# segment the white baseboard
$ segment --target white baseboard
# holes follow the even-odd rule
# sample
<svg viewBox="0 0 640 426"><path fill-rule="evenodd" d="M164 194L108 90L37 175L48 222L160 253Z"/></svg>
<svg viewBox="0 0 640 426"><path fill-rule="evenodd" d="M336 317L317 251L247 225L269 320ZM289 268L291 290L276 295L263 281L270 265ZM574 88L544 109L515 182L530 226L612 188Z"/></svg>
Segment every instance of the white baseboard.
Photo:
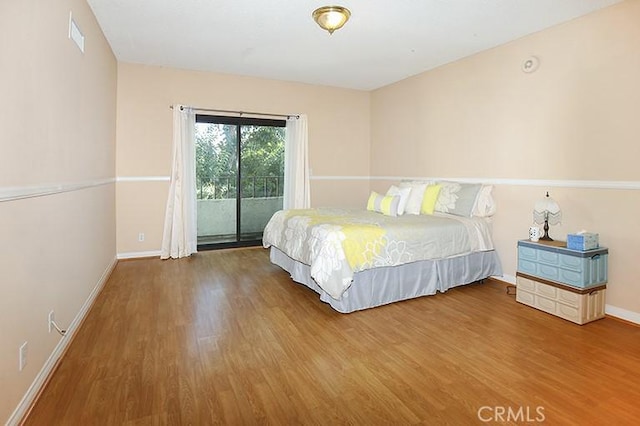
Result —
<svg viewBox="0 0 640 426"><path fill-rule="evenodd" d="M6 423L7 426L19 425L46 383L49 376L55 368L59 360L66 350L77 330L115 267L117 263L115 256L105 270L83 305L67 329L65 334L60 340L56 346L18 405Z"/></svg>
<svg viewBox="0 0 640 426"><path fill-rule="evenodd" d="M640 325L640 313L635 312L627 310L614 306L606 304L605 307L605 314L624 320L630 322Z"/></svg>
<svg viewBox="0 0 640 426"><path fill-rule="evenodd" d="M508 283L509 284L515 285L516 283L516 278L517 277L506 274L501 275L503 276L492 276L491 278Z"/></svg>
<svg viewBox="0 0 640 426"><path fill-rule="evenodd" d="M160 257L162 251L158 250L156 251L131 252L118 253L117 255L117 259L121 260L126 259L145 258L150 257Z"/></svg>

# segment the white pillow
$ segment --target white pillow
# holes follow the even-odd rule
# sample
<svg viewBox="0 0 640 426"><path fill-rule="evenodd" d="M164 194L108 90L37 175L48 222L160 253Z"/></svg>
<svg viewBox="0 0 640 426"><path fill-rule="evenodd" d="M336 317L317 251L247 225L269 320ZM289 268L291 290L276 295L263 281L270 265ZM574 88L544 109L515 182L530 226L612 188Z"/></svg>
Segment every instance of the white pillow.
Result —
<svg viewBox="0 0 640 426"><path fill-rule="evenodd" d="M496 205L491 193L493 188L493 185L483 185L479 192L477 199L472 211L472 216L479 217L489 217L495 214L496 210Z"/></svg>
<svg viewBox="0 0 640 426"><path fill-rule="evenodd" d="M400 188L394 185L392 185L388 190L386 194L388 196L399 196L400 200L398 206L397 215L401 215L404 214L406 206L410 193L411 189L410 187Z"/></svg>
<svg viewBox="0 0 640 426"><path fill-rule="evenodd" d="M404 182L400 184L400 188L404 188L409 187L410 191L408 199L405 208L405 213L409 214L418 215L420 214L423 199L425 190L429 183L423 182Z"/></svg>

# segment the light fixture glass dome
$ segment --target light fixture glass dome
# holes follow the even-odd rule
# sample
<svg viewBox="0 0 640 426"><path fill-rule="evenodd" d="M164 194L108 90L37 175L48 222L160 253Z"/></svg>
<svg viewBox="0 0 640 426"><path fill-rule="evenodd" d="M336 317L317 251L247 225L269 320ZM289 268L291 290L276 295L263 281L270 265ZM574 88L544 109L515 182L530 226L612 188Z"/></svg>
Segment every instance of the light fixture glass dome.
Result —
<svg viewBox="0 0 640 426"><path fill-rule="evenodd" d="M317 9L312 13L313 18L321 28L326 30L331 34L336 30L341 28L348 20L351 14L349 10L341 6L325 6Z"/></svg>

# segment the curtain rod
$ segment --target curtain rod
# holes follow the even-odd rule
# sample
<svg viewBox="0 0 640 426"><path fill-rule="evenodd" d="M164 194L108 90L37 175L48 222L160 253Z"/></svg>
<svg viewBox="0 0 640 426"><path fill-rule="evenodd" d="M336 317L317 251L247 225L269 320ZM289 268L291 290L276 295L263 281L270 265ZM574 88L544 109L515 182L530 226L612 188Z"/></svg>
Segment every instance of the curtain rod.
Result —
<svg viewBox="0 0 640 426"><path fill-rule="evenodd" d="M240 116L247 115L254 115L275 117L279 117L290 118L290 117L298 119L301 116L294 114L277 114L256 112L240 111L227 110L215 109L211 109L195 107L188 107L195 111L208 112L226 113L235 114L239 114ZM170 105L168 108L173 109L173 105ZM185 108L181 105L180 109L182 110Z"/></svg>

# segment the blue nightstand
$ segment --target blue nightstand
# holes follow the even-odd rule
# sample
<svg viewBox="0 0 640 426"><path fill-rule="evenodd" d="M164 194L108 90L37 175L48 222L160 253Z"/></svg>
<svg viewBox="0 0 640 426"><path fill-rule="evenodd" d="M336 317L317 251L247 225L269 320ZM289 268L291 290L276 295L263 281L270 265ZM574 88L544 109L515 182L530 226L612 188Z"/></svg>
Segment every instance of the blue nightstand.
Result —
<svg viewBox="0 0 640 426"><path fill-rule="evenodd" d="M567 249L565 241L538 241L520 240L518 244L518 269L516 275L516 301L579 324L583 324L604 317L605 296L608 273L608 249L601 247L593 250L581 251Z"/></svg>

